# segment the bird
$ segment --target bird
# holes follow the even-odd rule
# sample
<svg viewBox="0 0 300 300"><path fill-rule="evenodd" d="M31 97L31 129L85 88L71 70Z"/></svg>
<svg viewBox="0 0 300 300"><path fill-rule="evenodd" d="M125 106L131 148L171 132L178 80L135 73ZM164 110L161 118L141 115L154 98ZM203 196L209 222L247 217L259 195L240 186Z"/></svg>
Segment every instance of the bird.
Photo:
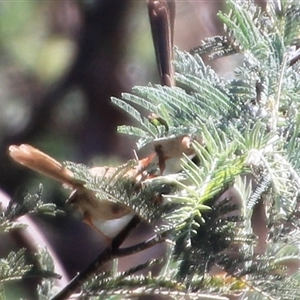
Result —
<svg viewBox="0 0 300 300"><path fill-rule="evenodd" d="M106 199L100 199L96 196L94 191L88 190L85 186L85 182L76 178L71 170L70 170L55 159L38 149L28 144L22 144L20 145L11 145L8 149L10 157L16 162L42 174L59 181L66 187L71 188L72 191L67 201L72 207L80 212L83 216L83 221L99 231L105 236L111 238L117 232L116 227L111 234L109 230L107 234L103 228L111 221L116 220L123 220L123 224L130 221L134 214L131 208L120 202L116 202ZM126 172L123 176L134 182L141 181L145 170L154 158L154 153L143 159L138 160L136 166ZM118 167L104 166L99 167L94 167L89 169L90 175L98 177L108 179L116 173Z"/></svg>

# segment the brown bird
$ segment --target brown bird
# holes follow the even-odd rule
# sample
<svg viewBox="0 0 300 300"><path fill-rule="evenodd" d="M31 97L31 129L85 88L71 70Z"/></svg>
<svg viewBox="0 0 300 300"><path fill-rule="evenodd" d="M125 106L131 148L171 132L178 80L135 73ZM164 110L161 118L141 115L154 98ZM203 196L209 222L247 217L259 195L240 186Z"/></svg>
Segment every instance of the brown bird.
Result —
<svg viewBox="0 0 300 300"><path fill-rule="evenodd" d="M94 192L87 189L84 185L85 183L75 178L73 173L56 160L43 152L27 144L23 144L19 146L12 144L9 148L9 154L13 160L29 168L59 181L73 190L68 200L72 207L73 207L82 213L84 222L99 230L102 234L106 235L102 229L105 222L122 218L128 216L126 219L130 220L133 214L132 210L127 206L121 203L110 201L106 199L100 199L96 197ZM155 155L153 154L137 162L137 166L130 170L123 175L135 182L141 180L143 171L147 168ZM114 175L116 171L116 167L95 167L90 169L89 170L91 175L107 179Z"/></svg>

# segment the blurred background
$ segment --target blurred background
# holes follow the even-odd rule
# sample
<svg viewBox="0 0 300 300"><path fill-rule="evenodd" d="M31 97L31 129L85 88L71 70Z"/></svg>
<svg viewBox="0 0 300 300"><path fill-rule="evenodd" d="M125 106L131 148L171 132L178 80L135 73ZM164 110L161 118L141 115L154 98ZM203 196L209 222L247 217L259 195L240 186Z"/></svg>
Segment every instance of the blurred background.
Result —
<svg viewBox="0 0 300 300"><path fill-rule="evenodd" d="M57 183L15 164L8 158L7 147L12 144L28 143L51 155L60 161L68 160L83 163L92 166L96 163L105 165L123 162L132 157L132 151L135 147L134 140L116 133L116 126L131 123L127 116L111 105L110 96L120 97L122 92L129 92L133 86L159 82L146 4L146 0L94 0L26 1L0 1L0 169L0 189L10 197L19 189L25 188L34 194L40 182L44 185L43 200L62 206L68 194ZM68 275L72 277L94 259L106 243L100 235L85 225L71 213L64 216L55 218L45 217L32 219L37 223L48 242L54 249ZM175 45L182 50L188 50L201 44L201 40L212 35L222 34L223 29L215 14L223 8L223 1L210 1L185 0L177 1L175 27ZM127 243L133 243L151 236L151 228L144 226ZM210 63L218 72L225 73L229 60L221 59ZM0 245L1 255L7 255L8 251L2 241ZM150 254L141 253L136 259L137 263L144 261L143 257ZM150 255L161 256L163 248L158 248ZM130 266L130 258L121 264L121 269ZM19 248L20 242L15 241L14 246Z"/></svg>

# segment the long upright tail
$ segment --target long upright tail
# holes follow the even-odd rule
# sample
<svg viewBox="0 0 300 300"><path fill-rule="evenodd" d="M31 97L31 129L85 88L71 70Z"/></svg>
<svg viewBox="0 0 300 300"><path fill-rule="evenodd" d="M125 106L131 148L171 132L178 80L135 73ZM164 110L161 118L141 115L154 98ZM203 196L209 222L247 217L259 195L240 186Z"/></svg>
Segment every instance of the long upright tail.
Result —
<svg viewBox="0 0 300 300"><path fill-rule="evenodd" d="M41 151L27 144L23 144L19 146L15 145L11 145L9 148L9 153L13 160L29 168L45 175L53 178L63 183L74 187L78 185L78 183L73 177L73 173L53 158Z"/></svg>

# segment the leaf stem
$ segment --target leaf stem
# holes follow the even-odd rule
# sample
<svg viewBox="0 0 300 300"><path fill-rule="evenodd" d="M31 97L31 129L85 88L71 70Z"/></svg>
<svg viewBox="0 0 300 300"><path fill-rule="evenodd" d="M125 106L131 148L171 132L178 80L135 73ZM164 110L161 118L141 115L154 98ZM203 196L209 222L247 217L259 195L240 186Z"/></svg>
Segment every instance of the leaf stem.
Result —
<svg viewBox="0 0 300 300"><path fill-rule="evenodd" d="M274 106L272 110L271 123L271 130L276 131L278 115L279 105L282 87L283 78L285 73L285 69L287 64L287 55L285 54L283 58L283 60L279 77L278 88L276 95Z"/></svg>

